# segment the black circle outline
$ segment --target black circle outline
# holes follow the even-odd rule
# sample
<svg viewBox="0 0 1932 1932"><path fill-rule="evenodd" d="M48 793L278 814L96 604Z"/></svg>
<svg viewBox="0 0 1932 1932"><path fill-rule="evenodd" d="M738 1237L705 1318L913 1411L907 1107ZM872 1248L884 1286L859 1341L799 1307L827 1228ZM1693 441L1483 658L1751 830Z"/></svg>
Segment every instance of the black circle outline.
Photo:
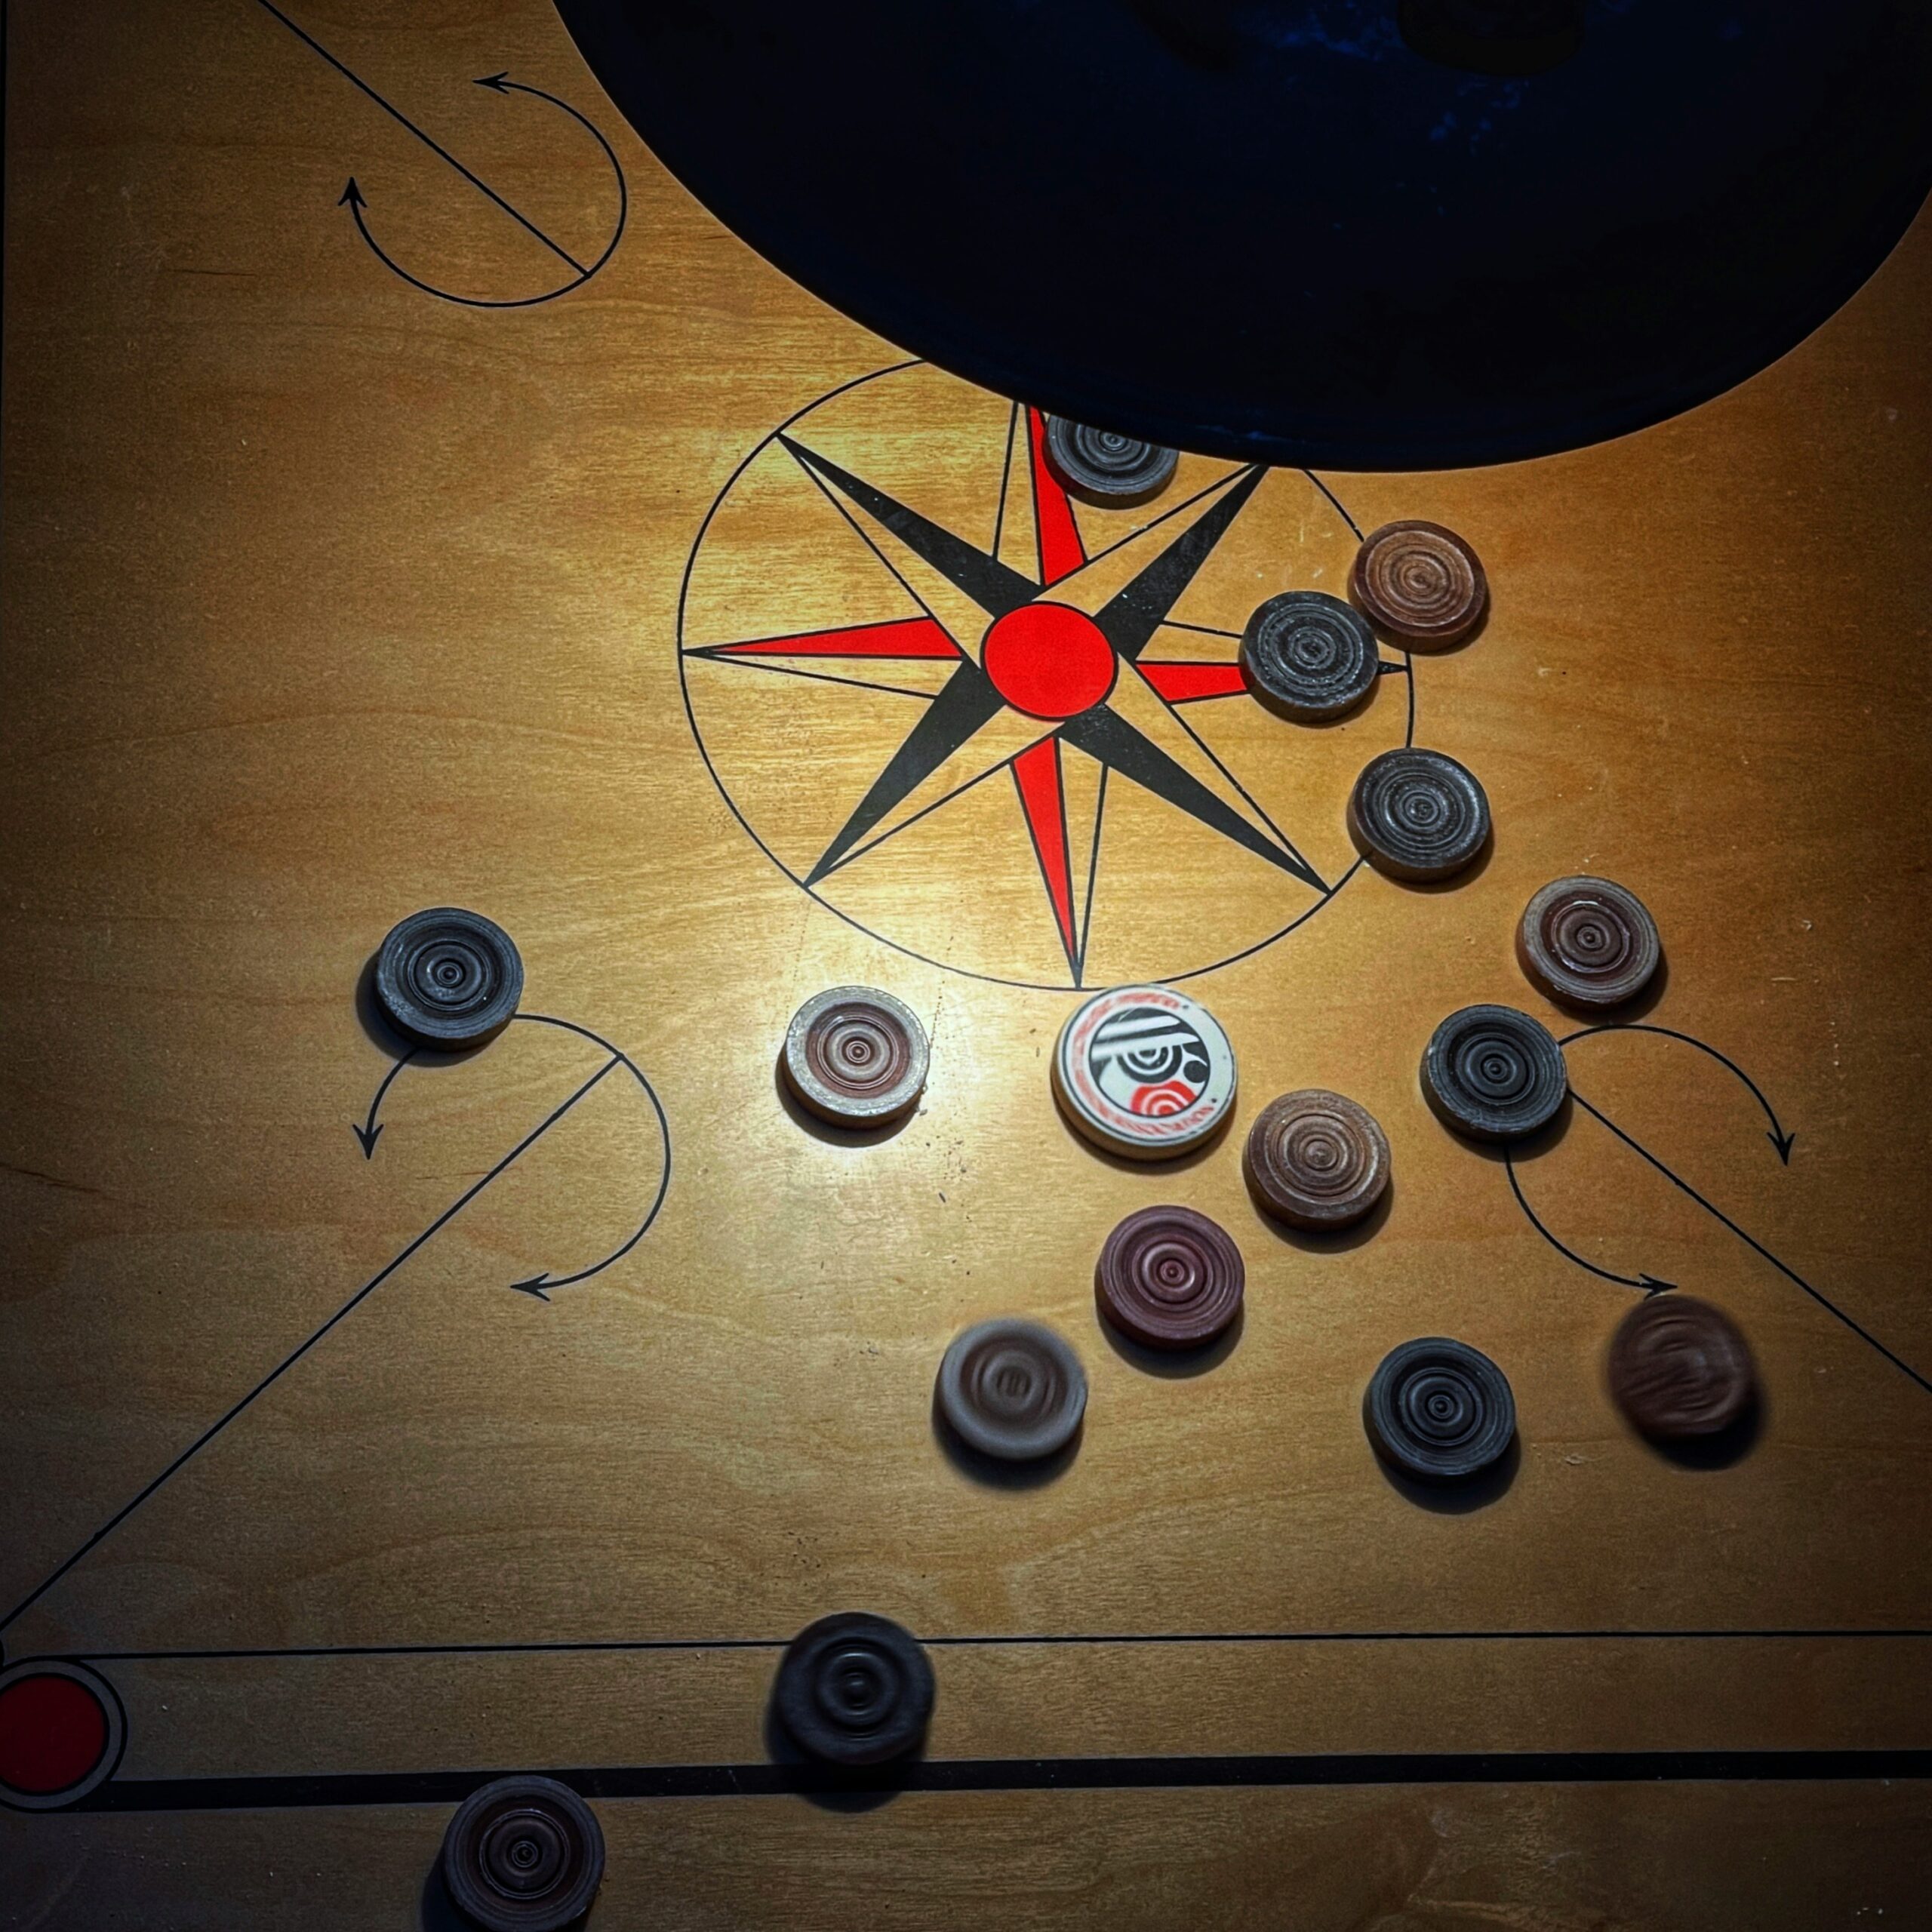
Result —
<svg viewBox="0 0 1932 1932"><path fill-rule="evenodd" d="M60 1812L80 1804L116 1775L126 1751L130 1729L125 1704L115 1685L92 1665L71 1655L43 1654L26 1657L6 1663L0 1671L0 1686L39 1673L67 1676L97 1696L109 1719L109 1748L98 1764L73 1786L38 1799L0 1783L0 1807L28 1816Z"/></svg>
<svg viewBox="0 0 1932 1932"><path fill-rule="evenodd" d="M680 582L674 642L682 700L694 744L718 795L748 838L789 881L860 934L919 963L984 983L1057 994L1091 992L1094 987L1037 982L979 971L933 958L871 929L824 898L785 866L752 828L722 782L697 722L685 665L685 627L689 589L699 552L715 515L745 471L775 441L814 410L870 381L920 367L939 367L924 358L910 358L851 379L802 405L763 437L740 460L712 501L693 540ZM1281 940L1328 905L1367 863L1358 856L1315 903L1272 934L1221 959L1177 974L1143 975L1144 983L1171 985L1207 975L1245 960ZM1416 705L1414 655L1401 651L1408 688L1404 749L1414 746ZM1363 533L1351 513L1312 470L1303 467L1301 472L1336 509L1358 542Z"/></svg>

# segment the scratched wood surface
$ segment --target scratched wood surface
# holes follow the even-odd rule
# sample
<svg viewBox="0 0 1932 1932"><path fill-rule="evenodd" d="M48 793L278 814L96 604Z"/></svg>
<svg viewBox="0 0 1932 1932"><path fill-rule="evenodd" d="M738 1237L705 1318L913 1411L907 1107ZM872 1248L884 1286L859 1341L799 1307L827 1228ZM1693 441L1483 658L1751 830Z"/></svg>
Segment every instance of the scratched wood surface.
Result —
<svg viewBox="0 0 1932 1932"><path fill-rule="evenodd" d="M820 900L781 869L809 871L919 709L910 694L824 684L679 651L903 615L874 566L781 448L798 438L994 548L1011 410L820 306L716 226L620 122L536 0L174 0L111 23L11 9L8 48L0 990L0 1632L8 1662L93 1659L128 1717L117 1781L753 1761L777 1645L814 1616L863 1607L898 1618L937 1647L935 1758L1478 1752L1821 1751L1932 1743L1932 1306L1924 1290L1927 395L1932 226L1799 350L1739 391L1620 442L1538 463L1431 476L1269 476L1164 637L1163 657L1224 663L1259 595L1337 583L1349 516L1435 518L1486 558L1495 608L1482 633L1384 678L1361 715L1297 733L1242 697L1188 708L1324 882L1346 872L1350 777L1388 744L1415 739L1476 770L1495 812L1493 850L1453 889L1418 891L1363 870L1286 937L1247 950L1322 896L1124 784L1109 788L1087 982L1179 971L1246 953L1189 981L1234 1041L1242 1069L1236 1129L1177 1168L1140 1171L1095 1158L1060 1124L1044 1057L1075 995L1013 786L982 785L827 881ZM1832 1925L1909 1921L1927 1875L1922 1786L1406 1784L1388 1789L921 1794L859 1815L789 1798L615 1800L595 1924L925 1925L964 1900L1039 1925ZM405 1925L439 1921L425 1882L448 1807L162 1810L135 1817L0 1814L0 1924ZM1509 942L1536 887L1600 869L1641 893L1659 918L1667 981L1641 1017L1728 1058L1653 1032L1574 1044L1577 1088L1703 1201L1586 1115L1518 1164L1524 1198L1574 1260L1539 1233L1500 1160L1433 1121L1416 1063L1435 1023L1477 1000L1541 1015ZM1687 1468L1629 1435L1608 1402L1602 1355L1633 1291L1580 1264L1675 1281L1720 1303L1749 1336L1763 1372L1763 1426L1728 1466ZM931 1389L948 1339L968 1321L1023 1312L1075 1342L1093 1395L1078 1454L1050 1481L992 1486L935 1438ZM1360 1428L1367 1377L1414 1335L1456 1335L1491 1354L1519 1404L1520 1461L1482 1506L1423 1507L1380 1475ZM475 906L516 936L527 1011L473 1058L404 1069L365 1125L391 1055L358 995L389 925L416 907ZM1238 1343L1195 1374L1156 1374L1114 1346L1093 1308L1091 1269L1124 1213L1183 1201L1235 1233L1247 1261ZM863 1142L811 1132L773 1078L786 1018L826 984L876 983L919 1012L934 1073L918 1115ZM1394 1152L1392 1204L1364 1236L1291 1240L1247 1204L1238 1134L1275 1093L1311 1084L1353 1094ZM623 1260L545 1302L511 1284L593 1266L670 1183ZM1081 511L1094 553L1152 521ZM520 1152L612 1049L635 1065L600 1081ZM251 1393L233 1418L122 1521L118 1514Z"/></svg>

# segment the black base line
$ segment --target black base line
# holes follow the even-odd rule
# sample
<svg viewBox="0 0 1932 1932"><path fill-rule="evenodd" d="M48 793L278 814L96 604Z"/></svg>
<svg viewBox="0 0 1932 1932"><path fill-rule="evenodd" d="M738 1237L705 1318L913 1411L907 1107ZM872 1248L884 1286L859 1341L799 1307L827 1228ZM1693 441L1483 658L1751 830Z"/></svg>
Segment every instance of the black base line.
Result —
<svg viewBox="0 0 1932 1932"><path fill-rule="evenodd" d="M1807 1641L1919 1641L1932 1640L1932 1627L1792 1627L1755 1628L1361 1630L1281 1632L972 1634L926 1635L917 1640L928 1648L1297 1646L1329 1644ZM775 1636L697 1638L568 1639L383 1644L95 1651L59 1654L56 1660L96 1666L118 1663L291 1660L666 1652L694 1654L784 1650L792 1639Z"/></svg>
<svg viewBox="0 0 1932 1932"><path fill-rule="evenodd" d="M1375 1753L942 1759L857 1771L772 1762L548 1769L545 1773L592 1799L725 1798L992 1792L1738 1781L1868 1781L1932 1779L1932 1749L1682 1750ZM506 1771L475 1770L110 1780L72 1809L94 1812L205 1811L457 1803Z"/></svg>
<svg viewBox="0 0 1932 1932"><path fill-rule="evenodd" d="M1571 1091L1573 1100L1615 1136L1861 1340L1928 1394L1932 1394L1932 1382L1770 1251L1573 1088Z"/></svg>
<svg viewBox="0 0 1932 1932"><path fill-rule="evenodd" d="M352 1296L334 1312L182 1451L0 1620L0 1632L6 1629L242 1414L462 1210L592 1091L614 1067L629 1062L614 1051L611 1058Z"/></svg>

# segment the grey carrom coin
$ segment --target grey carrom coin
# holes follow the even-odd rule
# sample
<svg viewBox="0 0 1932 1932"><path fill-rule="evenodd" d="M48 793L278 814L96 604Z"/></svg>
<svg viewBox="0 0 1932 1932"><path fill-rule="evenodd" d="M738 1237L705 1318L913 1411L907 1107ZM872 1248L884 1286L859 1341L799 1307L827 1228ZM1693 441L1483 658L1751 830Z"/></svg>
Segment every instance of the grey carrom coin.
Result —
<svg viewBox="0 0 1932 1932"><path fill-rule="evenodd" d="M1045 442L1050 468L1063 485L1075 495L1102 507L1127 507L1149 500L1164 489L1176 472L1177 451L1109 431L1095 429L1057 417L1048 419Z"/></svg>
<svg viewBox="0 0 1932 1932"><path fill-rule="evenodd" d="M1319 722L1340 716L1359 706L1376 686L1380 674L1380 654L1371 625L1349 604L1316 590L1292 590L1269 598L1252 613L1243 631L1240 655L1244 677L1251 693L1268 709L1296 721Z"/></svg>
<svg viewBox="0 0 1932 1932"><path fill-rule="evenodd" d="M912 1108L923 1090L929 1069L928 1040L916 1015L892 995L874 989L845 985L816 995L798 1010L788 1028L780 1062L788 1088L802 1106L829 1123L860 1128L894 1119Z"/></svg>
<svg viewBox="0 0 1932 1932"><path fill-rule="evenodd" d="M1567 1071L1561 1048L1547 1029L1531 1017L1509 1007L1483 1004L1465 1008L1445 1018L1431 1037L1422 1060L1421 1078L1425 1098L1444 1124L1472 1138L1497 1142L1534 1134L1555 1117L1567 1094Z"/></svg>
<svg viewBox="0 0 1932 1932"><path fill-rule="evenodd" d="M819 1619L794 1638L781 1661L774 1692L774 1709L786 1731L804 1752L832 1764L857 1767L883 1763L912 1751L923 1739L935 1701L934 1676L924 1651L909 1632L886 1618L865 1613L838 1613Z"/></svg>
<svg viewBox="0 0 1932 1932"><path fill-rule="evenodd" d="M1475 1348L1451 1339L1428 1337L1404 1343L1390 1352L1377 1367L1364 1398L1364 1425L1377 1454L1402 1474L1423 1481L1457 1482L1478 1475L1496 1464L1507 1451L1516 1432L1515 1407L1508 1380L1494 1362Z"/></svg>
<svg viewBox="0 0 1932 1932"><path fill-rule="evenodd" d="M598 1889L605 1865L605 1841L595 1817L577 1792L556 1780L534 1775L499 1779L472 1793L459 1807L446 1830L441 1860L446 1887L460 1910L486 1932L562 1932L586 1912Z"/></svg>
<svg viewBox="0 0 1932 1932"><path fill-rule="evenodd" d="M501 1030L515 1014L523 986L523 966L517 948L503 929L483 915L457 908L441 906L419 912L400 921L386 937L377 956L374 976L375 998L385 1017L398 1032L416 1045L451 1051L479 1045Z"/></svg>
<svg viewBox="0 0 1932 1932"><path fill-rule="evenodd" d="M1052 1330L1035 1322L1004 1318L983 1322L962 1333L946 1350L939 1374L937 1397L943 1417L961 1441L980 1454L1005 1461L1032 1461L1054 1454L1072 1441L1081 1424L1087 1399L1087 1378L1071 1346Z"/></svg>
<svg viewBox="0 0 1932 1932"><path fill-rule="evenodd" d="M1472 773L1454 759L1438 752L1411 747L1392 749L1371 760L1359 775L1348 804L1348 825L1356 845L1378 869L1396 878L1420 882L1445 879L1466 869L1480 854L1491 832L1491 814L1486 793Z"/></svg>

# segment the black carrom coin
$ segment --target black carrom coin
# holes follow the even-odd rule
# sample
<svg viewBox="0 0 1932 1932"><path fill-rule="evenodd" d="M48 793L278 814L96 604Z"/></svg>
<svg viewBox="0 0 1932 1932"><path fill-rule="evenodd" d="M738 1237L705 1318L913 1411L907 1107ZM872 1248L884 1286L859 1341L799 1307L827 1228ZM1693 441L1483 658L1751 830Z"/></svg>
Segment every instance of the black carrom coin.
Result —
<svg viewBox="0 0 1932 1932"><path fill-rule="evenodd" d="M1449 1483L1469 1480L1492 1468L1506 1454L1515 1433L1515 1407L1509 1381L1495 1363L1474 1347L1448 1338L1430 1337L1413 1340L1394 1349L1378 1366L1364 1398L1364 1421L1370 1439L1380 1457L1401 1473L1419 1481Z"/></svg>
<svg viewBox="0 0 1932 1932"><path fill-rule="evenodd" d="M1401 747L1381 754L1364 767L1351 792L1346 820L1353 841L1375 867L1389 875L1414 882L1434 882L1452 877L1472 865L1491 836L1491 817L1487 794L1472 773L1447 754L1416 747Z"/></svg>
<svg viewBox="0 0 1932 1932"><path fill-rule="evenodd" d="M1247 688L1263 705L1285 717L1302 721L1325 721L1355 709L1374 688L1380 672L1380 655L1371 626L1351 605L1318 590L1294 590L1271 597L1254 610L1243 631L1240 660Z"/></svg>
<svg viewBox="0 0 1932 1932"><path fill-rule="evenodd" d="M375 998L384 1016L398 1032L416 1045L451 1051L475 1046L492 1038L515 1014L523 986L523 965L515 944L501 927L481 915L454 907L427 909L401 921L386 935L377 957L374 976Z"/></svg>
<svg viewBox="0 0 1932 1932"><path fill-rule="evenodd" d="M1430 1039L1422 1060L1421 1081L1427 1103L1444 1124L1472 1139L1507 1141L1534 1133L1553 1120L1567 1093L1566 1066L1561 1045L1540 1022L1514 1008L1481 1004L1460 1010L1442 1021Z"/></svg>
<svg viewBox="0 0 1932 1932"><path fill-rule="evenodd" d="M1177 465L1177 451L1113 432L1099 429L1057 417L1048 420L1045 445L1049 465L1063 486L1081 499L1106 507L1125 507L1146 502L1158 494L1172 478Z"/></svg>
<svg viewBox="0 0 1932 1932"><path fill-rule="evenodd" d="M779 269L876 334L998 394L1149 443L1251 462L1367 471L1463 467L1577 448L1651 423L1730 388L1791 348L1849 298L1893 248L1932 186L1932 9L1921 0L1629 0L1586 7L1576 0L844 0L835 14L792 0L558 0L592 72L652 152L712 211Z"/></svg>
<svg viewBox="0 0 1932 1932"><path fill-rule="evenodd" d="M866 1613L840 1613L819 1619L794 1638L781 1661L774 1694L775 1711L785 1730L804 1752L830 1763L849 1767L876 1764L905 1755L921 1743L933 1709L936 1690L931 1666L918 1642L897 1623Z"/></svg>
<svg viewBox="0 0 1932 1932"><path fill-rule="evenodd" d="M462 1912L486 1932L561 1932L588 1910L601 1882L605 1858L602 1832L591 1809L573 1789L553 1780L536 1775L499 1779L472 1793L459 1807L446 1830L442 1852L442 1871L450 1896Z"/></svg>

